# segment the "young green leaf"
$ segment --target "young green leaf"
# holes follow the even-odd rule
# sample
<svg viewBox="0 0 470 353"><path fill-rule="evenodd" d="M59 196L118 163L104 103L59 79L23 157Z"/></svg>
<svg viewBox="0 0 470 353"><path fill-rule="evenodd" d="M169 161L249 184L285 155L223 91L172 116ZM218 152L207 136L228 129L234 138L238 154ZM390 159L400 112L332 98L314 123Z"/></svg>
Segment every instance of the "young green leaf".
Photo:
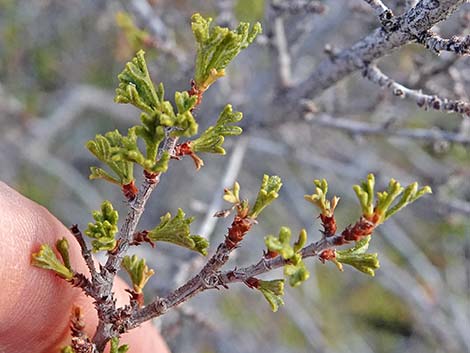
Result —
<svg viewBox="0 0 470 353"><path fill-rule="evenodd" d="M71 280L75 274L68 268L59 260L54 252L50 246L46 244L42 244L38 252L32 254L32 265L37 267L54 271L57 275L67 280Z"/></svg>
<svg viewBox="0 0 470 353"><path fill-rule="evenodd" d="M129 350L129 346L126 344L119 346L119 338L117 337L113 337L110 342L110 353L125 353Z"/></svg>
<svg viewBox="0 0 470 353"><path fill-rule="evenodd" d="M198 235L191 235L190 230L190 225L194 219L193 217L185 218L185 214L182 209L178 209L177 215L172 218L170 212L160 218L161 222L158 226L148 232L148 238L153 241L163 241L172 243L198 252L205 256L207 253L207 249L209 245L208 241L204 238Z"/></svg>
<svg viewBox="0 0 470 353"><path fill-rule="evenodd" d="M91 167L91 172L90 179L95 179L100 178L116 184L125 185L129 184L134 181L133 170L133 163L127 160L115 156L118 153L122 153L122 151L133 151L138 148L135 134L130 130L129 136L123 136L116 130L109 132L104 135L96 135L95 140L91 140L87 142L86 146L90 151L94 155L101 161L107 165L115 174L114 176L100 168L95 167Z"/></svg>
<svg viewBox="0 0 470 353"><path fill-rule="evenodd" d="M194 152L202 152L220 154L225 155L226 151L222 146L224 141L224 136L233 136L240 135L243 130L239 127L231 124L241 121L243 117L242 113L232 111L232 107L229 103L221 113L215 125L210 127L191 143L191 147Z"/></svg>
<svg viewBox="0 0 470 353"><path fill-rule="evenodd" d="M284 266L284 275L289 277L289 282L290 286L295 287L299 286L303 282L309 278L310 274L306 267L304 262L299 254L295 254L297 255L292 259L292 263Z"/></svg>
<svg viewBox="0 0 470 353"><path fill-rule="evenodd" d="M373 174L369 174L366 180L361 183L361 185L354 185L353 188L360 202L363 214L367 218L371 218L374 213L374 195L375 177Z"/></svg>
<svg viewBox="0 0 470 353"><path fill-rule="evenodd" d="M226 188L224 190L224 194L223 199L227 202L234 204L240 204L241 202L239 195L240 187L239 183L235 181L232 189Z"/></svg>
<svg viewBox="0 0 470 353"><path fill-rule="evenodd" d="M163 96L157 94L155 87L150 77L144 55L146 54L143 50L139 50L136 55L131 61L127 63L123 71L118 75L119 85L116 91L115 101L118 103L130 103L149 115L160 109L159 109L163 102Z"/></svg>
<svg viewBox="0 0 470 353"><path fill-rule="evenodd" d="M425 186L418 190L418 184L419 183L415 182L406 187L400 200L391 208L386 211L384 221L408 205L412 203L424 195L433 192L429 186Z"/></svg>
<svg viewBox="0 0 470 353"><path fill-rule="evenodd" d="M284 280L280 279L275 280L267 281L260 280L259 285L257 289L261 292L270 305L272 311L275 312L278 310L279 306L284 305L284 302L282 298L284 294Z"/></svg>
<svg viewBox="0 0 470 353"><path fill-rule="evenodd" d="M251 218L256 219L263 210L266 207L274 200L279 196L278 193L282 185L281 179L277 176L272 176L264 175L262 183L254 205L251 210L250 215Z"/></svg>
<svg viewBox="0 0 470 353"><path fill-rule="evenodd" d="M140 259L135 255L131 256L125 256L122 262L122 266L128 273L131 278L133 284L133 288L136 293L142 293L142 291L149 279L155 272L147 267L145 259Z"/></svg>
<svg viewBox="0 0 470 353"><path fill-rule="evenodd" d="M136 137L138 125L129 129L128 134L124 141L134 141L128 144L124 144L122 148L115 148L113 151L113 161L119 161L132 162L142 166L143 169L149 172L156 173L161 173L166 172L168 167L168 163L170 159L170 155L167 151L163 152L158 160L146 158L140 151L138 147L136 141ZM147 150L148 155L154 153Z"/></svg>
<svg viewBox="0 0 470 353"><path fill-rule="evenodd" d="M250 24L241 22L236 30L231 30L217 26L211 27L212 18L203 18L200 14L196 13L191 18L192 22L191 27L197 43L197 50L194 79L199 90L204 91L214 82L220 77L224 76L226 67L238 54L242 50L252 43L256 37L261 31L261 25L257 22L250 30Z"/></svg>
<svg viewBox="0 0 470 353"><path fill-rule="evenodd" d="M69 254L69 244L66 238L64 236L63 238L56 241L56 245L55 245L57 250L60 254L63 262L66 267L70 270L72 271Z"/></svg>
<svg viewBox="0 0 470 353"><path fill-rule="evenodd" d="M189 95L187 91L183 92L175 92L175 101L177 108L178 113L174 116L172 121L168 122L168 126L172 126L175 128L170 135L173 137L190 137L198 133L198 125L193 115L192 116L192 111L197 101L197 97Z"/></svg>
<svg viewBox="0 0 470 353"><path fill-rule="evenodd" d="M375 270L379 268L380 266L377 253L366 253L368 248L371 237L368 236L355 243L355 246L349 249L344 250L336 251L336 255L335 260L340 264L346 264L351 266L362 272L371 276L375 276ZM339 268L342 269L341 265Z"/></svg>
<svg viewBox="0 0 470 353"><path fill-rule="evenodd" d="M331 201L326 198L327 193L328 189L328 184L325 178L321 180L314 180L314 185L316 186L315 193L311 195L304 195L304 199L310 202L318 207L323 215L329 217L333 216L336 207L339 201L339 198L335 196L331 199Z"/></svg>
<svg viewBox="0 0 470 353"><path fill-rule="evenodd" d="M61 349L61 353L74 353L73 348L70 346L65 346Z"/></svg>
<svg viewBox="0 0 470 353"><path fill-rule="evenodd" d="M89 223L85 233L89 237L94 239L92 242L93 251L95 252L100 251L113 250L116 245L115 235L118 230L118 212L114 210L114 209L110 201L104 201L101 206L101 210L92 212L95 223Z"/></svg>
<svg viewBox="0 0 470 353"><path fill-rule="evenodd" d="M268 235L265 239L265 243L268 250L278 253L285 259L290 259L295 254L293 249L290 245L291 234L291 230L287 227L281 227L279 233L278 238L272 235Z"/></svg>

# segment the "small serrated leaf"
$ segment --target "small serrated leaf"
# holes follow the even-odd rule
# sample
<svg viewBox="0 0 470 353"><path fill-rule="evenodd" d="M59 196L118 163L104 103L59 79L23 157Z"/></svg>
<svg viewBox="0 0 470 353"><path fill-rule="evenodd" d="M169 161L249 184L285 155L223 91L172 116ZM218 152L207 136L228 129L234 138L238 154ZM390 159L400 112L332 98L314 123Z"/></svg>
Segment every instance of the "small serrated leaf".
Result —
<svg viewBox="0 0 470 353"><path fill-rule="evenodd" d="M284 302L282 297L284 294L284 279L276 279L278 280L264 281L260 280L259 285L257 289L261 292L270 305L272 311L275 312L278 310L279 306L284 305Z"/></svg>
<svg viewBox="0 0 470 353"><path fill-rule="evenodd" d="M251 218L256 219L263 210L266 207L279 196L278 193L282 185L281 179L277 176L272 176L264 175L261 187L254 205L251 210L250 215Z"/></svg>
<svg viewBox="0 0 470 353"><path fill-rule="evenodd" d="M148 238L153 241L163 241L172 243L198 252L203 255L207 255L208 241L204 238L198 235L191 235L190 230L190 225L194 219L193 217L185 218L185 214L182 209L178 209L176 216L172 218L170 212L160 218L161 222L158 226L148 232Z"/></svg>
<svg viewBox="0 0 470 353"><path fill-rule="evenodd" d="M232 60L244 49L253 42L256 37L261 31L261 25L257 23L250 29L249 23L241 23L236 30L231 30L217 26L211 27L212 18L203 18L200 14L196 13L191 18L192 22L191 27L197 43L197 50L194 79L197 85L199 90L205 91L209 86L225 73L225 69Z"/></svg>
<svg viewBox="0 0 470 353"><path fill-rule="evenodd" d="M67 280L72 279L74 273L68 268L59 260L54 252L50 246L46 244L42 244L38 252L32 254L32 265L37 267L54 271L57 275Z"/></svg>
<svg viewBox="0 0 470 353"><path fill-rule="evenodd" d="M222 146L226 136L235 136L241 134L242 130L239 126L233 125L229 125L241 121L243 117L242 113L232 111L232 107L229 103L221 113L215 125L210 127L191 143L191 147L194 152L202 152L220 154L224 155L226 153L224 148Z"/></svg>
<svg viewBox="0 0 470 353"><path fill-rule="evenodd" d="M153 269L149 269L146 263L145 259L140 259L135 255L131 256L125 256L122 262L122 266L128 273L131 278L133 284L133 288L136 293L142 293L142 291L149 279L154 273Z"/></svg>
<svg viewBox="0 0 470 353"><path fill-rule="evenodd" d="M101 209L92 213L95 223L89 223L88 227L85 231L85 234L95 240L92 240L93 252L102 251L109 251L114 249L116 245L115 235L118 230L118 213L109 201L104 201L101 206Z"/></svg>

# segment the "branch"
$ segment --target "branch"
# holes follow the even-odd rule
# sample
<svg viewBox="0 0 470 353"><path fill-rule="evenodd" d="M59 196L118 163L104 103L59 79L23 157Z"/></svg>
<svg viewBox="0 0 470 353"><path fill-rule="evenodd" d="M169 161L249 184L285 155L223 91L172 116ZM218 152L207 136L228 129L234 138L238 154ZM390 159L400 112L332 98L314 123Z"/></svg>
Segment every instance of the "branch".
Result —
<svg viewBox="0 0 470 353"><path fill-rule="evenodd" d="M275 11L281 13L297 14L302 13L315 13L322 14L325 10L325 6L322 2L313 0L291 0L289 1L272 1L271 8Z"/></svg>
<svg viewBox="0 0 470 353"><path fill-rule="evenodd" d="M386 30L390 28L394 25L396 24L392 20L394 16L394 15L390 8L389 8L380 0L365 0L372 8L379 19L382 25Z"/></svg>
<svg viewBox="0 0 470 353"><path fill-rule="evenodd" d="M336 56L334 61L327 59L321 62L315 71L304 81L296 87L290 90L286 95L286 102L297 102L302 98L313 97L318 95L328 88L355 71L362 69L369 63L389 54L406 44L416 41L419 36L436 24L444 20L457 10L467 0L421 0L417 5L402 15L396 17L396 28L388 32L383 28L379 28L349 48L342 51Z"/></svg>
<svg viewBox="0 0 470 353"><path fill-rule="evenodd" d="M410 89L398 83L384 74L375 66L371 65L366 68L363 75L372 82L377 84L383 88L388 88L397 96L403 98L409 97L414 99L419 107L426 109L426 110L430 108L449 113L458 113L468 117L470 117L470 103L459 100L450 100L446 98L424 94L419 91Z"/></svg>
<svg viewBox="0 0 470 353"><path fill-rule="evenodd" d="M426 48L431 50L434 54L439 55L441 51L449 51L461 56L470 55L470 34L464 37L460 37L454 36L449 39L442 38L434 32L430 31L425 31L422 36L418 38L418 42L424 45Z"/></svg>
<svg viewBox="0 0 470 353"><path fill-rule="evenodd" d="M470 137L460 133L455 133L434 129L396 129L385 124L373 124L364 122L354 121L343 118L334 118L325 114L319 115L310 114L305 117L313 124L336 129L355 134L364 135L380 135L388 137L396 137L412 139L435 142L446 141L455 143L470 144Z"/></svg>
<svg viewBox="0 0 470 353"><path fill-rule="evenodd" d="M278 61L278 68L281 88L289 88L292 84L291 59L289 52L289 49L286 37L284 22L283 18L278 16L274 20L274 24L275 46L277 51Z"/></svg>

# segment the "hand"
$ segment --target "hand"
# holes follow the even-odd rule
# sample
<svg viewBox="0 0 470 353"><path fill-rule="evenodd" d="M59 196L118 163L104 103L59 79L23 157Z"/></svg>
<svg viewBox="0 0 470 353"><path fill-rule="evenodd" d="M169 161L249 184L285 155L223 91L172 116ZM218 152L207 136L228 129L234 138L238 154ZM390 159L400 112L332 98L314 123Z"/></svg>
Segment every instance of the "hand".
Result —
<svg viewBox="0 0 470 353"><path fill-rule="evenodd" d="M92 336L97 324L97 318L91 299L85 296L80 289L71 287L67 282L48 271L34 267L30 263L31 253L38 250L41 243L54 244L58 238L67 237L70 244L70 255L73 268L79 272L88 273L77 243L66 227L62 224L43 207L24 197L4 184L0 182L0 327L0 352L17 353L35 352L42 353L59 353L61 347L70 343L69 320L73 304L83 307L88 335ZM149 322L141 327L123 335L120 342L130 345L129 353L170 353L160 336ZM124 292L125 285L120 279L115 288L118 305L122 305L128 301L128 294Z"/></svg>

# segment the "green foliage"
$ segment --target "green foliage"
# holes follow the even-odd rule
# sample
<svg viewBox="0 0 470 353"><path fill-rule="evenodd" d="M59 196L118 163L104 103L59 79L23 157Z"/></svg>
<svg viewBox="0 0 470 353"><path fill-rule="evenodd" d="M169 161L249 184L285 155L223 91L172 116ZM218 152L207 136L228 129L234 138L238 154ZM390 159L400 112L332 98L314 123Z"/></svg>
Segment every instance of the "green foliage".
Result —
<svg viewBox="0 0 470 353"><path fill-rule="evenodd" d="M259 193L258 192L257 198L251 210L250 215L251 218L256 219L263 210L266 207L274 200L279 196L278 192L282 186L281 179L277 176L272 176L264 175L263 178Z"/></svg>
<svg viewBox="0 0 470 353"><path fill-rule="evenodd" d="M95 223L89 223L85 233L89 237L94 239L92 242L93 251L95 252L100 251L113 250L116 245L115 235L118 230L118 213L109 201L104 201L101 206L101 211L97 210L92 213Z"/></svg>
<svg viewBox="0 0 470 353"><path fill-rule="evenodd" d="M141 126L136 126L129 129L128 135L128 139L130 139L135 143L129 144L122 148L114 148L114 154L113 159L119 161L131 162L135 163L139 165L147 171L155 173L162 173L167 171L168 167L168 163L170 159L170 156L168 152L164 151L157 161L155 159L157 150L155 150L155 156L153 156L153 152L149 152L149 149L147 149L147 155L151 155L152 159L147 158L143 155L138 147L137 142L137 135L136 130ZM158 148L158 145L155 145L155 148Z"/></svg>
<svg viewBox="0 0 470 353"><path fill-rule="evenodd" d="M280 279L276 280L266 281L259 280L259 285L257 289L262 292L263 295L270 305L273 312L276 312L280 306L285 304L282 298L284 294L284 280Z"/></svg>
<svg viewBox="0 0 470 353"><path fill-rule="evenodd" d="M261 31L261 25L257 22L250 30L250 24L242 22L235 31L217 26L211 27L212 18L205 18L197 13L192 16L192 30L197 43L197 52L194 78L197 85L198 89L204 91L216 80L220 77L224 76L226 67L238 54L242 50L249 46Z"/></svg>
<svg viewBox="0 0 470 353"><path fill-rule="evenodd" d="M144 57L145 53L143 50L139 50L134 58L126 64L124 70L118 75L119 85L116 91L115 101L118 103L130 103L146 113L151 114L158 110L162 110L163 100L163 96L158 94L150 77L146 62Z"/></svg>
<svg viewBox="0 0 470 353"><path fill-rule="evenodd" d="M122 136L117 129L102 135L96 135L95 140L88 141L86 145L90 152L109 167L113 171L115 175L111 175L103 169L96 167L91 167L91 172L90 179L96 179L100 178L115 184L126 185L130 183L134 180L133 171L133 163L119 157L118 153L124 150L131 151L137 149L137 143L135 134L130 132L128 136Z"/></svg>
<svg viewBox="0 0 470 353"><path fill-rule="evenodd" d="M224 194L223 198L225 201L236 205L241 203L240 197L239 196L240 186L238 182L234 182L233 188L231 189L227 189L229 188L224 189Z"/></svg>
<svg viewBox="0 0 470 353"><path fill-rule="evenodd" d="M72 271L71 262L70 264L69 248L69 244L66 238L64 236L64 238L57 240L55 246L61 257L64 264L68 269Z"/></svg>
<svg viewBox="0 0 470 353"><path fill-rule="evenodd" d="M305 244L307 239L307 234L304 228L302 229L296 242L293 247L290 245L291 235L291 230L287 227L281 227L279 233L278 237L271 235L265 236L265 243L268 250L279 254L284 260L289 260L288 264L284 266L284 274L289 277L289 283L292 287L296 287L309 278L310 274L305 265L299 252Z"/></svg>
<svg viewBox="0 0 470 353"><path fill-rule="evenodd" d="M360 185L355 185L353 188L360 202L364 216L369 219L373 219L375 215L374 222L378 225L403 208L415 201L422 196L432 192L431 188L427 186L418 189L418 183L412 183L405 188L400 185L400 183L393 179L390 180L387 190L382 192L377 192L377 201L374 208L374 191L375 179L373 174L369 174L366 180ZM403 196L392 206L393 202L401 195Z"/></svg>
<svg viewBox="0 0 470 353"><path fill-rule="evenodd" d="M196 96L189 95L185 90L184 92L175 92L175 101L177 108L178 113L172 116L170 121L165 122L167 126L171 126L175 128L171 134L171 136L176 137L190 137L198 133L198 125L195 120L191 112L195 105L198 99Z"/></svg>
<svg viewBox="0 0 470 353"><path fill-rule="evenodd" d="M226 151L222 146L224 141L224 136L234 136L242 134L242 129L238 126L228 124L236 123L242 120L243 116L241 112L233 112L231 104L227 104L218 119L215 126L211 126L196 139L192 142L191 147L194 152L203 152L220 154L225 155Z"/></svg>
<svg viewBox="0 0 470 353"><path fill-rule="evenodd" d="M366 180L361 183L361 185L354 185L353 188L361 204L362 210L363 215L369 218L373 217L374 211L374 195L375 177L373 174L369 174Z"/></svg>
<svg viewBox="0 0 470 353"><path fill-rule="evenodd" d="M207 249L209 245L208 241L204 238L198 235L191 235L190 230L190 225L193 221L194 217L185 218L185 214L182 209L178 209L177 215L172 218L170 212L160 218L161 222L157 227L148 232L148 238L153 241L163 241L172 243L198 252L205 256L207 253Z"/></svg>
<svg viewBox="0 0 470 353"><path fill-rule="evenodd" d="M291 263L284 266L284 275L289 277L289 283L291 287L296 287L308 279L310 275L310 273L307 269L303 260L302 259L300 254L297 254L291 258Z"/></svg>
<svg viewBox="0 0 470 353"><path fill-rule="evenodd" d="M305 200L310 202L318 207L323 215L330 217L332 216L337 205L339 201L339 198L335 196L333 198L331 201L326 198L326 196L328 189L328 184L325 178L321 180L314 180L314 185L316 186L315 193L311 195L304 195Z"/></svg>
<svg viewBox="0 0 470 353"><path fill-rule="evenodd" d="M128 103L133 105L143 111L141 118L142 125L134 127L136 135L144 140L146 147L146 162L143 157L128 157L132 160L140 160L137 163L141 164L146 170L154 172L158 171L156 166L152 167L157 156L158 148L165 137L165 128L174 127L170 135L174 137L181 136L189 137L195 135L198 130L198 126L191 112L197 101L197 96L191 96L186 92L175 92L176 114L171 103L164 99L164 87L162 83L155 87L150 77L144 55L144 51L140 50L132 60L126 64L125 69L117 76L120 82L116 92L115 101L119 103Z"/></svg>
<svg viewBox="0 0 470 353"><path fill-rule="evenodd" d="M336 255L335 259L337 262L338 267L342 270L342 266L339 264L346 264L352 266L358 270L362 272L371 276L375 275L375 270L379 268L380 266L377 253L366 253L368 248L371 237L369 236L364 238L357 242L354 247L344 250L336 251Z"/></svg>
<svg viewBox="0 0 470 353"><path fill-rule="evenodd" d="M142 293L142 291L149 279L154 273L153 269L149 269L146 263L145 259L140 259L135 255L131 256L125 256L122 262L122 266L128 273L131 278L133 284L133 288L136 293Z"/></svg>
<svg viewBox="0 0 470 353"><path fill-rule="evenodd" d="M291 234L291 230L287 227L281 227L279 233L278 238L272 235L268 235L265 239L265 243L268 250L273 251L280 254L284 259L290 259L295 253L293 249L290 245Z"/></svg>
<svg viewBox="0 0 470 353"><path fill-rule="evenodd" d="M74 275L73 271L66 266L59 260L54 252L50 246L46 244L42 244L38 252L32 254L32 265L37 267L54 271L57 275L67 280L71 280Z"/></svg>
<svg viewBox="0 0 470 353"><path fill-rule="evenodd" d="M110 353L125 353L129 350L129 346L126 344L119 346L119 338L117 337L113 337L110 342Z"/></svg>
<svg viewBox="0 0 470 353"><path fill-rule="evenodd" d="M61 349L61 353L74 353L73 348L70 346L66 346Z"/></svg>

